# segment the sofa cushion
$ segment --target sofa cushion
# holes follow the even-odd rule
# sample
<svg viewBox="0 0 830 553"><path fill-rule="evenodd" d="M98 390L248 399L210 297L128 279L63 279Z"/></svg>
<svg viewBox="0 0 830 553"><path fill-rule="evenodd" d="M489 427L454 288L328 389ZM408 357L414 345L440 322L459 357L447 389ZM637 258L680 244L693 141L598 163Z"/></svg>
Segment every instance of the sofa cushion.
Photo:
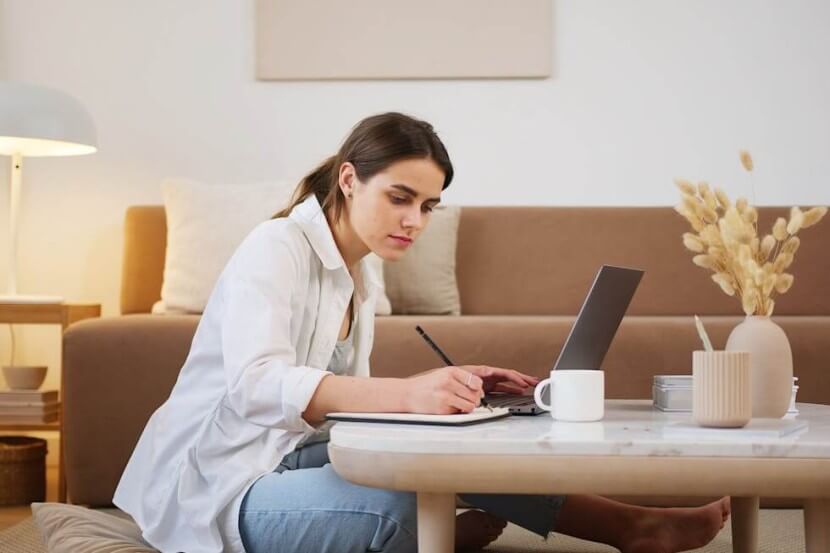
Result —
<svg viewBox="0 0 830 553"><path fill-rule="evenodd" d="M58 503L32 503L33 516L49 553L70 553L85 552L108 553L157 553L157 550L153 548L142 539L140 528L128 516L118 516L78 506Z"/></svg>
<svg viewBox="0 0 830 553"><path fill-rule="evenodd" d="M461 309L458 286L456 276L456 246L461 210L460 206L441 206L434 210L429 223L418 238L397 262L384 262L384 276L387 295L391 304L393 314L415 314L460 315Z"/></svg>
<svg viewBox="0 0 830 553"><path fill-rule="evenodd" d="M599 267L603 264L637 267L646 271L628 310L627 315L743 315L739 300L726 296L710 278L711 272L693 265L692 254L682 245L682 234L689 230L688 223L670 207L599 207L463 206L459 229L457 267L462 313L466 315L576 315ZM830 315L830 294L825 293L830 266L827 250L830 240L830 223L822 222L805 233L791 270L796 277L792 289L776 299L775 316L804 315ZM759 209L759 229L768 230L776 217L789 215L789 208L763 207Z"/></svg>
<svg viewBox="0 0 830 553"><path fill-rule="evenodd" d="M165 179L161 185L166 214L167 241L161 299L153 308L153 312L202 312L218 277L233 252L246 235L259 223L266 220L287 203L294 188L293 184L279 181L251 184L211 185L185 179Z"/></svg>
<svg viewBox="0 0 830 553"><path fill-rule="evenodd" d="M469 315L575 315L599 267L602 263L643 267L647 271L627 313L631 315L742 315L738 301L724 295L705 270L692 265L690 253L683 246L681 237L689 226L671 207L594 207L464 206L461 211L457 242L457 281L462 313ZM122 314L148 312L160 295L166 231L163 206L133 206L127 212L121 292ZM830 238L830 224L825 223L809 229L793 265L796 285L776 303L775 315L827 315L830 311L830 294L822 294L830 268L830 256L825 254ZM777 216L788 216L789 208L760 207L758 228L767 229Z"/></svg>

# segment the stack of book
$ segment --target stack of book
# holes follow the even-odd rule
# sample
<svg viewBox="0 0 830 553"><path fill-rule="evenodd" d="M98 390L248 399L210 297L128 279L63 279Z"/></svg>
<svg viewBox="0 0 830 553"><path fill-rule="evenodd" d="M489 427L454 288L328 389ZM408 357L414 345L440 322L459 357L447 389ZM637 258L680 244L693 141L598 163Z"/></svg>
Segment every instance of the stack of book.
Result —
<svg viewBox="0 0 830 553"><path fill-rule="evenodd" d="M58 390L1 390L0 395L0 424L32 424L49 423L57 421L59 417Z"/></svg>

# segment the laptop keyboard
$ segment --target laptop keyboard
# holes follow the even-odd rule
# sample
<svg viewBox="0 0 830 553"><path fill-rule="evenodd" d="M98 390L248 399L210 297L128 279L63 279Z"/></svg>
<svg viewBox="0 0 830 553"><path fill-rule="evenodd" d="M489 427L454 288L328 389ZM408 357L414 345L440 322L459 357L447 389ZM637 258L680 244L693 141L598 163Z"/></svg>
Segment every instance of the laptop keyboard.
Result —
<svg viewBox="0 0 830 553"><path fill-rule="evenodd" d="M517 395L488 395L486 398L488 404L494 407L506 407L533 404L535 399L531 396Z"/></svg>

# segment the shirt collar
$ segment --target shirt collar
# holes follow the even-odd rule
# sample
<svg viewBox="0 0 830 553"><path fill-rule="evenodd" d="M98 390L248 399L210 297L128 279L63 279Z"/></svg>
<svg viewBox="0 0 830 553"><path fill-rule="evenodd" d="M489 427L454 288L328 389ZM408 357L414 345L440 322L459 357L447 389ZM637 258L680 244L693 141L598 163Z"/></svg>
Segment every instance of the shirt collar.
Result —
<svg viewBox="0 0 830 553"><path fill-rule="evenodd" d="M325 267L330 271L346 265L337 247L331 230L315 194L311 193L304 201L294 207L288 216L298 223Z"/></svg>
<svg viewBox="0 0 830 553"><path fill-rule="evenodd" d="M333 270L340 268L346 268L345 263L338 249L328 222L315 194L311 193L307 198L293 208L289 215L301 228L326 269ZM371 288L382 288L378 275L372 270L366 257L360 260L358 270L364 283Z"/></svg>

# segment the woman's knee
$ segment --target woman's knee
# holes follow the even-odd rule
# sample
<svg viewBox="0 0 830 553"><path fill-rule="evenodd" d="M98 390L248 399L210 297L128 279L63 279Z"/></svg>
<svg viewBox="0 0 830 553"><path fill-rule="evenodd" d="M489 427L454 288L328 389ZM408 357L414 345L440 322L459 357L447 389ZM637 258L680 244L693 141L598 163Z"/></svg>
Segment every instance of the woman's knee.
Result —
<svg viewBox="0 0 830 553"><path fill-rule="evenodd" d="M380 496L375 500L381 508L378 512L379 515L387 518L392 521L404 531L416 537L417 533L417 508L416 495L411 492L405 492L385 490L373 489L373 491Z"/></svg>
<svg viewBox="0 0 830 553"><path fill-rule="evenodd" d="M415 553L417 549L417 535L416 508L414 494L401 492L390 492L394 495L386 506L384 514L377 513L376 527L367 551L378 552L397 552Z"/></svg>
<svg viewBox="0 0 830 553"><path fill-rule="evenodd" d="M417 552L417 508L416 497L414 493L387 490L358 486L361 490L349 511L340 511L345 516L340 520L331 520L332 524L346 528L346 532L352 529L357 530L361 537L354 536L356 548L365 547L365 551L375 552L412 553ZM331 551L341 551L346 549L336 547Z"/></svg>

